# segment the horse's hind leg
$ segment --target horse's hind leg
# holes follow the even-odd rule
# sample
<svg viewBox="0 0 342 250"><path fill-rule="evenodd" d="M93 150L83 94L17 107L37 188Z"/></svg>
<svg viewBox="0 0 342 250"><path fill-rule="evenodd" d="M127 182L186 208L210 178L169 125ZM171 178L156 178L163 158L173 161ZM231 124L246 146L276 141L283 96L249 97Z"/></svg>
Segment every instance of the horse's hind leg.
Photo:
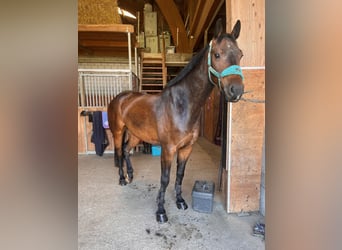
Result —
<svg viewBox="0 0 342 250"><path fill-rule="evenodd" d="M192 145L183 148L179 149L177 159L177 170L175 186L176 196L176 204L178 209L182 209L185 210L189 207L188 206L185 201L182 197L181 193L182 193L181 187L184 175L185 167L188 159L192 151Z"/></svg>
<svg viewBox="0 0 342 250"><path fill-rule="evenodd" d="M115 158L115 164L119 169L119 184L121 185L125 185L127 184L124 176L123 165L123 152L122 148L123 144L123 129L119 130L119 129L114 132L112 131L114 139L115 155L114 160Z"/></svg>
<svg viewBox="0 0 342 250"><path fill-rule="evenodd" d="M139 142L140 140L136 137L131 134L129 134L128 141L124 143L123 147L123 151L125 162L126 160L127 173L126 182L129 183L132 181L133 177L133 168L130 159L130 153L131 149L135 147Z"/></svg>

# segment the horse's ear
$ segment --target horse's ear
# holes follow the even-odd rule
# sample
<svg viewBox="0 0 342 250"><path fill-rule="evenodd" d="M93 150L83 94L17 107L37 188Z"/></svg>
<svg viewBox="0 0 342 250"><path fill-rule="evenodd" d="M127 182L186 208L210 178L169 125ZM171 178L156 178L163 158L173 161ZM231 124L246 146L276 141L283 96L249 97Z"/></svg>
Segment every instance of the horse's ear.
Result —
<svg viewBox="0 0 342 250"><path fill-rule="evenodd" d="M217 20L215 25L215 29L214 38L220 37L219 36L222 34L223 30L222 19L220 18L218 19Z"/></svg>
<svg viewBox="0 0 342 250"><path fill-rule="evenodd" d="M236 40L239 36L241 28L241 24L240 20L236 20L238 21L236 22L231 33L231 34Z"/></svg>

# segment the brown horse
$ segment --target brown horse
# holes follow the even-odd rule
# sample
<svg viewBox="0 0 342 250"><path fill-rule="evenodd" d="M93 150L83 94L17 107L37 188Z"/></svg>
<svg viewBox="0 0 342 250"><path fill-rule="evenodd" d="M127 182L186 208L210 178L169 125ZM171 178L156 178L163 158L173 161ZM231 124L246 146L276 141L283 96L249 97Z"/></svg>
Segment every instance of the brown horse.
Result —
<svg viewBox="0 0 342 250"><path fill-rule="evenodd" d="M178 75L168 83L161 93L153 95L130 91L120 93L109 103L108 114L109 125L114 138L115 150L115 163L119 168L120 184L124 185L133 179L133 170L129 156L129 151L141 141L161 145L161 184L157 199L158 207L156 214L157 221L162 223L168 220L164 207L164 198L166 189L169 183L170 168L173 157L177 154L177 175L175 184L177 208L186 210L188 206L181 195L181 188L185 167L192 150L192 146L197 139L199 134L201 109L215 85L225 94L226 101L235 102L239 100L244 91L243 76L239 65L242 53L236 42L240 32L240 21L238 20L230 34L223 32L221 21L216 23L215 34L210 44L200 51ZM123 168L124 158L127 166L127 181L125 178Z"/></svg>

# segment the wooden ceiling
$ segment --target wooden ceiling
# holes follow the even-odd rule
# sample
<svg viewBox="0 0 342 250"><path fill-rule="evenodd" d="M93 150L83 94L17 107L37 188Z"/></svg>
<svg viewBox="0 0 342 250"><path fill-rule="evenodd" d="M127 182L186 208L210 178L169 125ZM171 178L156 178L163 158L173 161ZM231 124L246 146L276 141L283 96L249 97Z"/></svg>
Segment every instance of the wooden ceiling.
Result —
<svg viewBox="0 0 342 250"><path fill-rule="evenodd" d="M139 10L141 18L143 12L145 3L150 3L154 8L159 10L162 16L162 20L166 23L174 40L178 36L178 41L177 52L191 53L200 50L204 45L204 39L207 29L209 33L208 36L210 39L210 27L219 16L225 20L225 0L152 0L148 1L144 0L118 0L118 6L136 15ZM121 33L106 31L99 31L88 29L79 30L79 54L83 55L114 56L127 56L127 33ZM137 20L129 18L122 18L123 24L130 24L134 27L134 31L137 32ZM133 49L135 41L135 34L131 34ZM143 27L143 20L140 20L140 27Z"/></svg>

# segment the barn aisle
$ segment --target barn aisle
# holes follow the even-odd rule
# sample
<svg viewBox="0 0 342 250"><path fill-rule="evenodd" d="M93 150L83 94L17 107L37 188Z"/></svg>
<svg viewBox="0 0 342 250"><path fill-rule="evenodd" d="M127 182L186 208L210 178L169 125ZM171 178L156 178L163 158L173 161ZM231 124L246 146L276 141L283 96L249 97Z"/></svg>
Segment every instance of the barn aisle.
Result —
<svg viewBox="0 0 342 250"><path fill-rule="evenodd" d="M131 184L124 186L119 186L118 168L114 167L113 154L105 154L101 157L94 155L79 155L78 172L78 205L79 249L182 249L266 249L263 239L252 235L253 227L256 222L262 222L264 218L258 213L252 213L248 216L241 217L235 214L228 215L224 208L224 194L217 191L217 180L220 155L220 148L210 143L205 138L199 138L188 162L183 183L183 196L190 207L184 211L176 209L175 198L173 189L174 185L176 166L174 161L172 168L170 182L167 190L165 207L169 220L166 224L158 224L155 219L156 203L156 198L159 187L160 173L160 158L136 152L131 158L134 170L134 179ZM196 180L214 181L216 186L212 213L208 214L196 212L191 207L191 191Z"/></svg>

